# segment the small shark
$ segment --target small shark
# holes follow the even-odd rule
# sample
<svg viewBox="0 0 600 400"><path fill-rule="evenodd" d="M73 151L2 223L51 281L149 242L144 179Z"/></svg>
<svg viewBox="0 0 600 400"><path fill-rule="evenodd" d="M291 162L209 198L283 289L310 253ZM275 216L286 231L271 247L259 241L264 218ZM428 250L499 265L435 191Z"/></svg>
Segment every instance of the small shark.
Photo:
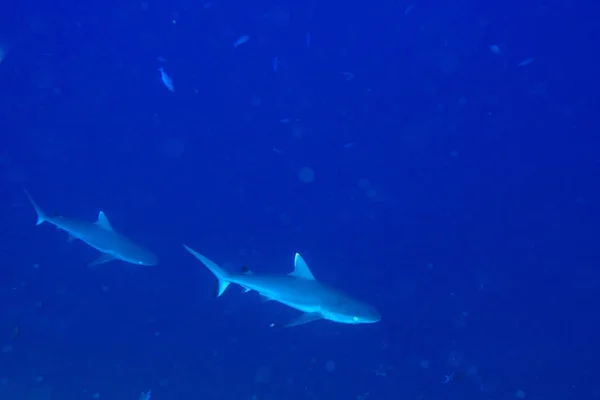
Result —
<svg viewBox="0 0 600 400"><path fill-rule="evenodd" d="M47 222L65 231L69 234L69 241L77 239L81 240L102 253L100 257L88 265L94 266L114 260L120 260L137 265L152 266L158 264L158 258L153 252L133 242L113 229L108 219L102 211L99 212L97 221L92 223L68 218L61 216L51 216L44 213L26 190L25 193L29 199L37 214L37 225Z"/></svg>
<svg viewBox="0 0 600 400"><path fill-rule="evenodd" d="M337 323L352 324L374 323L380 321L381 317L378 311L373 307L349 296L316 280L303 258L296 253L294 263L295 267L293 272L287 275L255 275L249 272L243 273L231 273L224 270L212 261L185 245L183 247L205 265L217 277L216 297L220 296L232 282L244 288L246 292L252 290L258 292L265 301L273 300L303 312L303 314L288 323L286 327L296 326L321 319L329 320Z"/></svg>

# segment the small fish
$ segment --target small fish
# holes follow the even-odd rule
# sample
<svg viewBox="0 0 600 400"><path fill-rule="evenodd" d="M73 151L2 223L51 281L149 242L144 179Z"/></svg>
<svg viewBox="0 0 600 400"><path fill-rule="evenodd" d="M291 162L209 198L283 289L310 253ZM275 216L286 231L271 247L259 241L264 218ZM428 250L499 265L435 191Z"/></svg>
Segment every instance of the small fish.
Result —
<svg viewBox="0 0 600 400"><path fill-rule="evenodd" d="M165 72L163 67L158 68L159 73L160 71L162 81L169 91L174 92L174 87L173 82L170 76Z"/></svg>
<svg viewBox="0 0 600 400"><path fill-rule="evenodd" d="M305 38L307 47L310 47L311 39L311 34L308 32L307 31Z"/></svg>
<svg viewBox="0 0 600 400"><path fill-rule="evenodd" d="M234 48L239 46L249 41L250 37L248 35L244 35L237 39L234 44Z"/></svg>
<svg viewBox="0 0 600 400"><path fill-rule="evenodd" d="M140 395L139 400L150 400L151 394L151 390L150 390L146 393L142 392Z"/></svg>
<svg viewBox="0 0 600 400"><path fill-rule="evenodd" d="M276 55L273 60L273 70L276 71L277 71L278 67L278 58Z"/></svg>

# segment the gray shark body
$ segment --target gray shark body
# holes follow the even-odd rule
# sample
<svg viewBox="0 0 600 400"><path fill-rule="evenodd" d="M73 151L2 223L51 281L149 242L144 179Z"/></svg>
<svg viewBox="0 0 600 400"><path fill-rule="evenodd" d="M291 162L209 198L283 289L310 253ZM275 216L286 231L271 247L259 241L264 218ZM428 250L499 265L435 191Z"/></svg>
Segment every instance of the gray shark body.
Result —
<svg viewBox="0 0 600 400"><path fill-rule="evenodd" d="M52 216L45 214L42 210L27 192L25 192L33 206L37 214L37 225L47 222L67 232L70 240L79 239L95 249L101 252L101 257L89 264L92 266L115 260L121 260L131 264L148 266L158 264L158 258L153 252L135 243L113 229L110 223L102 211L100 211L96 222L90 222L73 219L61 216Z"/></svg>
<svg viewBox="0 0 600 400"><path fill-rule="evenodd" d="M252 290L258 292L264 300L272 300L286 305L304 313L285 326L295 326L321 319L348 324L376 323L382 318L375 308L356 299L334 288L328 286L316 280L304 260L299 254L295 255L295 267L293 272L288 275L257 275L250 273L229 273L207 258L184 245L187 250L206 266L216 276L218 284L216 293L219 297L231 283L236 284L248 291Z"/></svg>

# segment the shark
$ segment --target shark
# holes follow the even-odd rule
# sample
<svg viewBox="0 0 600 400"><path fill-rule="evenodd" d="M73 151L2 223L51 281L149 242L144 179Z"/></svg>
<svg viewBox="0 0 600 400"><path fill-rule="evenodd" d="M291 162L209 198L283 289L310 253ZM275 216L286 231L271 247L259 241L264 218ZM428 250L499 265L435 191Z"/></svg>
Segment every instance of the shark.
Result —
<svg viewBox="0 0 600 400"><path fill-rule="evenodd" d="M257 291L264 301L275 301L302 312L302 314L285 325L285 327L297 326L322 319L345 324L360 324L375 323L381 320L381 315L374 307L350 296L341 291L316 280L308 266L300 254L295 254L293 272L286 275L260 275L246 271L242 273L230 273L203 255L184 245L184 248L209 269L216 278L217 282L215 293L216 297L220 297L230 284L237 284L247 291Z"/></svg>
<svg viewBox="0 0 600 400"><path fill-rule="evenodd" d="M151 251L135 243L126 237L114 230L104 212L100 211L96 222L90 222L78 220L58 215L49 215L44 212L33 199L26 190L25 193L31 203L37 214L37 225L47 222L53 225L57 228L66 231L69 235L69 241L77 239L82 241L97 250L102 254L94 261L89 264L89 266L96 266L114 260L119 260L140 266L153 266L158 264L158 257Z"/></svg>

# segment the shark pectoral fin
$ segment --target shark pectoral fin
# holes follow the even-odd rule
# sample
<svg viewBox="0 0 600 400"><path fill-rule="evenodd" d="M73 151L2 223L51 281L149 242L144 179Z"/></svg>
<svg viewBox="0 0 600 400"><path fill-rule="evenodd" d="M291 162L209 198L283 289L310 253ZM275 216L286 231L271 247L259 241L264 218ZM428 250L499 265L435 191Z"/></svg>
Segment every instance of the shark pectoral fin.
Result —
<svg viewBox="0 0 600 400"><path fill-rule="evenodd" d="M115 260L116 258L112 255L106 253L102 253L98 258L89 264L87 265L91 267L106 263Z"/></svg>
<svg viewBox="0 0 600 400"><path fill-rule="evenodd" d="M29 193L24 189L25 194L28 198L30 202L35 210L37 215L37 218L36 225L39 225L46 221L47 221L47 217L43 211L37 204L33 199Z"/></svg>
<svg viewBox="0 0 600 400"><path fill-rule="evenodd" d="M108 219L102 211L100 211L96 223L98 225L104 229L110 231L114 230L113 229Z"/></svg>
<svg viewBox="0 0 600 400"><path fill-rule="evenodd" d="M214 291L213 293L214 297L219 297L226 289L229 286L230 282L218 279L216 279Z"/></svg>
<svg viewBox="0 0 600 400"><path fill-rule="evenodd" d="M315 321L323 318L320 314L316 313L305 313L294 319L284 326L287 327L291 327L300 325Z"/></svg>

